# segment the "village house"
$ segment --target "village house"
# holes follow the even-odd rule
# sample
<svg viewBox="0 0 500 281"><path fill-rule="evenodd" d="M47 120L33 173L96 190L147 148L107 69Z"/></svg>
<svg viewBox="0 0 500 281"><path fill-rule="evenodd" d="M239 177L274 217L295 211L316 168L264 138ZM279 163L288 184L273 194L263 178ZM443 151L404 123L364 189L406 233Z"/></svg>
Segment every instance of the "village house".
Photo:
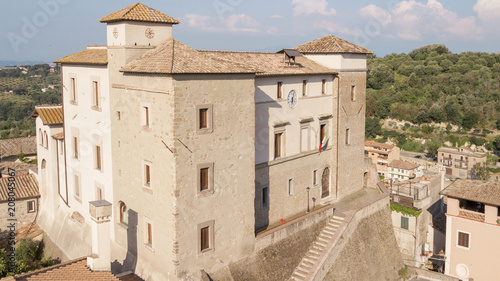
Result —
<svg viewBox="0 0 500 281"><path fill-rule="evenodd" d="M330 35L293 48L274 53L216 51L198 51L174 39L172 27L180 21L142 4L138 3L100 19L107 27L107 46L94 46L55 61L61 65L63 106L37 107L32 116L36 119L38 139L38 177L41 182L42 203L39 224L68 257L73 259L94 254L88 261L89 268L117 272L133 271L146 280L198 280L201 271L212 272L247 257L256 250L256 235L273 229L289 219L305 216L311 208L325 208L363 189L366 76L366 55L372 52L337 37ZM99 217L91 210L103 207L109 215Z"/></svg>
<svg viewBox="0 0 500 281"><path fill-rule="evenodd" d="M394 180L407 180L420 177L423 175L423 167L412 163L400 160L393 160L389 165L388 169L389 171L389 179Z"/></svg>
<svg viewBox="0 0 500 281"><path fill-rule="evenodd" d="M446 225L446 256L445 273L463 280L473 280L477 281L496 280L498 276L498 255L500 251L500 243L498 239L500 235L500 184L496 182L473 180L457 180L441 192L447 202Z"/></svg>
<svg viewBox="0 0 500 281"><path fill-rule="evenodd" d="M455 178L465 179L470 178L470 171L476 163L485 163L487 158L485 153L479 153L474 151L469 148L465 147L457 148L459 149L442 147L438 149L438 164L444 166L446 170L446 175L450 177Z"/></svg>
<svg viewBox="0 0 500 281"><path fill-rule="evenodd" d="M365 157L370 157L375 165L376 163L377 170L379 175L383 177L390 177L389 170L389 164L395 160L400 160L400 148L394 145L384 144L386 143L380 143L372 141L365 141L364 146L364 153Z"/></svg>
<svg viewBox="0 0 500 281"><path fill-rule="evenodd" d="M30 168L36 167L36 165L23 162L18 159L22 152L27 160L31 160L35 158L37 154L36 140L36 136L27 136L29 137L6 139L0 141L0 178L3 177L8 176L8 168L14 169L18 175L23 174L28 174Z"/></svg>

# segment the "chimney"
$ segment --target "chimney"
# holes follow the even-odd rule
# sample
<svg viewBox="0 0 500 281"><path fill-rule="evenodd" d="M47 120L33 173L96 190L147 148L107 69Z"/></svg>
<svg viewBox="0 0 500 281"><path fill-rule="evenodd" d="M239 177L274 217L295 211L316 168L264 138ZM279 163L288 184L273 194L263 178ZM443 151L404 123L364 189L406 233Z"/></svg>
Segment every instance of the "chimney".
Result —
<svg viewBox="0 0 500 281"><path fill-rule="evenodd" d="M92 255L87 258L87 266L94 271L111 271L110 242L110 220L112 212L112 204L105 200L94 201L89 202L89 210L92 220L91 219L92 237Z"/></svg>

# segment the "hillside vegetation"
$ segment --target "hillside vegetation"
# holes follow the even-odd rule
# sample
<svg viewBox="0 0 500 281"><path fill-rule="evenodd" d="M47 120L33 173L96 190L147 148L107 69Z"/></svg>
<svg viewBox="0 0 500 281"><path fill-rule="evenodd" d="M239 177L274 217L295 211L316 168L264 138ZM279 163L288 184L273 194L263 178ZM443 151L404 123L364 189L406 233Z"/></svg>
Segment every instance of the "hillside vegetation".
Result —
<svg viewBox="0 0 500 281"><path fill-rule="evenodd" d="M24 66L14 69L6 69L0 70L0 139L22 137L29 135L35 135L35 121L28 118L34 109L35 105L48 104L57 104L61 103L60 85L60 76L58 70L51 72L48 64L41 65ZM45 88L45 92L41 91Z"/></svg>

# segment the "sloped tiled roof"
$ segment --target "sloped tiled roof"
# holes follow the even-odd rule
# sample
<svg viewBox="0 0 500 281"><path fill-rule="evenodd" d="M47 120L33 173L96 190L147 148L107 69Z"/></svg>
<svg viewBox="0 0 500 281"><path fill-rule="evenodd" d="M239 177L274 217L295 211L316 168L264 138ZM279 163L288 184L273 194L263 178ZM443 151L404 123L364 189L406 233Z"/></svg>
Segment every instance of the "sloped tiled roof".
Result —
<svg viewBox="0 0 500 281"><path fill-rule="evenodd" d="M93 271L88 268L87 265L86 257L76 259L56 265L25 273L9 277L1 280L12 281L82 281L121 281L109 271Z"/></svg>
<svg viewBox="0 0 500 281"><path fill-rule="evenodd" d="M346 53L369 54L374 53L362 47L356 45L345 40L332 35L327 35L327 36L320 38L296 47L294 49L302 53L319 53L323 54L330 53Z"/></svg>
<svg viewBox="0 0 500 281"><path fill-rule="evenodd" d="M185 74L192 73L256 73L254 70L245 65L213 58L203 53L193 49L186 45L178 41L171 38L158 46L154 49L123 67L122 71L126 72L145 73Z"/></svg>
<svg viewBox="0 0 500 281"><path fill-rule="evenodd" d="M406 170L411 170L415 169L419 167L420 166L409 162L408 162L401 160L393 160L389 165L389 167L394 168Z"/></svg>
<svg viewBox="0 0 500 281"><path fill-rule="evenodd" d="M169 16L147 6L143 4L139 3L135 3L123 9L109 15L100 19L100 22L105 22L128 21L132 21L151 22L160 23L179 24L179 21Z"/></svg>
<svg viewBox="0 0 500 281"><path fill-rule="evenodd" d="M18 161L14 162L7 161L3 161L1 162L0 163L0 170L3 175L7 175L8 173L8 168L14 169L16 173L16 175L28 174L31 168L36 169L38 165L34 164L30 164Z"/></svg>
<svg viewBox="0 0 500 281"><path fill-rule="evenodd" d="M34 111L33 112L30 117L33 118L40 116L44 125L54 125L63 124L63 117L62 106L58 105L54 106L36 106Z"/></svg>
<svg viewBox="0 0 500 281"><path fill-rule="evenodd" d="M456 180L456 181L440 192L440 194L451 197L460 199L464 199L468 200L496 206L500 206L500 183L496 182L483 181L477 180Z"/></svg>
<svg viewBox="0 0 500 281"><path fill-rule="evenodd" d="M39 189L37 180L33 174L22 175L14 176L15 188L16 200L22 199L40 197ZM0 202L4 202L8 200L9 187L8 184L10 182L8 177L0 178Z"/></svg>
<svg viewBox="0 0 500 281"><path fill-rule="evenodd" d="M366 146L373 147L378 147L383 148L390 149L394 148L394 145L384 144L386 143L381 143L373 141L365 141L364 145Z"/></svg>
<svg viewBox="0 0 500 281"><path fill-rule="evenodd" d="M217 51L201 51L193 49L186 45L174 39L169 39L154 49L122 68L122 72L145 73L188 74L193 74L197 73L210 74L244 73L262 75L306 74L329 73L334 74L335 72L304 57L298 57L295 65L290 65L283 63L283 54L271 53L239 52Z"/></svg>
<svg viewBox="0 0 500 281"><path fill-rule="evenodd" d="M8 139L0 140L0 155L3 157L8 157L20 154L21 150L25 155L32 155L37 153L37 149L36 138L35 136L31 137L28 137Z"/></svg>
<svg viewBox="0 0 500 281"><path fill-rule="evenodd" d="M62 133L59 133L52 135L52 139L53 138L57 140L64 140L64 132L60 132Z"/></svg>
<svg viewBox="0 0 500 281"><path fill-rule="evenodd" d="M87 64L106 65L108 62L107 48L89 48L89 49L70 55L64 57L55 61L55 63L76 64Z"/></svg>

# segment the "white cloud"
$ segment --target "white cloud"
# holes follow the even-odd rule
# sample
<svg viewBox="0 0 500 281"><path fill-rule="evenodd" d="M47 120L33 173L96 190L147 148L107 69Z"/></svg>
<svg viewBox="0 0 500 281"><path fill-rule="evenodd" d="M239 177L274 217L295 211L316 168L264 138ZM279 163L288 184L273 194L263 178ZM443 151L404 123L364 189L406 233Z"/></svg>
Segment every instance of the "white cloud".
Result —
<svg viewBox="0 0 500 281"><path fill-rule="evenodd" d="M478 0L476 4L473 9L481 20L489 22L498 22L500 19L500 1L496 0Z"/></svg>
<svg viewBox="0 0 500 281"><path fill-rule="evenodd" d="M394 34L401 39L406 40L419 40L431 36L436 36L443 39L455 37L462 38L480 37L480 30L477 25L475 18L471 16L463 18L459 16L454 12L447 9L437 0L428 0L427 3L418 2L414 0L410 0L397 3L392 11L385 10L373 4L365 7L359 10L360 16L367 20L367 25L376 26L379 28L373 32L380 32L380 34L367 34L370 36L387 36ZM371 29L365 28L369 31Z"/></svg>
<svg viewBox="0 0 500 281"><path fill-rule="evenodd" d="M273 15L271 16L270 17L270 18L275 19L280 19L284 17L280 15Z"/></svg>
<svg viewBox="0 0 500 281"><path fill-rule="evenodd" d="M354 35L358 35L359 31L357 30L345 27L340 24L335 22L331 20L318 20L313 23L314 28L323 29L333 34L343 34Z"/></svg>
<svg viewBox="0 0 500 281"><path fill-rule="evenodd" d="M188 26L200 29L204 31L217 32L241 32L256 33L261 32L259 29L260 24L256 20L249 16L245 14L233 14L225 18L221 21L216 19L209 16L200 15L196 14L186 14L185 16L187 19Z"/></svg>
<svg viewBox="0 0 500 281"><path fill-rule="evenodd" d="M315 14L326 15L332 15L336 14L336 10L334 8L328 9L328 4L326 0L293 0L291 5L295 5L294 11L294 15L298 16L301 15L311 15Z"/></svg>

